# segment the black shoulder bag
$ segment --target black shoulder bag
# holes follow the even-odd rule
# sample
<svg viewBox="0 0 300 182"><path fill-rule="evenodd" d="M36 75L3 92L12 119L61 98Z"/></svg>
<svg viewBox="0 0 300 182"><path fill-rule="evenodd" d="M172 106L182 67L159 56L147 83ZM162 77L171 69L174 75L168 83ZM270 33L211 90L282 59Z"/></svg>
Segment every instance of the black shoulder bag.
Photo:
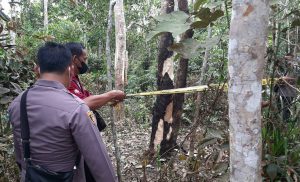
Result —
<svg viewBox="0 0 300 182"><path fill-rule="evenodd" d="M99 113L95 110L93 110L93 112L95 116L97 121L97 125L98 129L100 132L104 130L106 127L107 126L104 120Z"/></svg>
<svg viewBox="0 0 300 182"><path fill-rule="evenodd" d="M27 94L29 90L28 88L24 93L21 98L21 102L20 106L21 112L20 116L21 120L21 134L23 149L24 158L26 167L26 171L25 182L72 182L73 180L74 171L66 172L54 172L46 169L41 166L33 164L32 164L30 156L30 132L29 128L27 112L26 103ZM78 155L76 160L75 165L78 166L80 159L80 155Z"/></svg>

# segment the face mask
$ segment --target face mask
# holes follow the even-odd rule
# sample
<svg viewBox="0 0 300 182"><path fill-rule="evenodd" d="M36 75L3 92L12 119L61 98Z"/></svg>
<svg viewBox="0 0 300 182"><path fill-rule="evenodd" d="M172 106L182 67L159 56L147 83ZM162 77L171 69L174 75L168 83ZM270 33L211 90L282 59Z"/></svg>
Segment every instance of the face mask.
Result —
<svg viewBox="0 0 300 182"><path fill-rule="evenodd" d="M81 68L78 68L79 72L79 74L83 74L87 72L89 68L88 67L86 63L82 62L81 63Z"/></svg>

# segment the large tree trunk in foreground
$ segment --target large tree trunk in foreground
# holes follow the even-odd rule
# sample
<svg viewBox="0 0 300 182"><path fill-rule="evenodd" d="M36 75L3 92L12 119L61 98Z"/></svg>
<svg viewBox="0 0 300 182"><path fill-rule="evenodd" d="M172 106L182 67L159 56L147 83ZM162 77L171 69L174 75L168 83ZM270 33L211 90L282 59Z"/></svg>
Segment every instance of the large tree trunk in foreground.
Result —
<svg viewBox="0 0 300 182"><path fill-rule="evenodd" d="M175 94L173 97L173 104L174 102L173 111L173 131L171 134L171 139L170 139L173 145L176 145L177 138L179 129L181 124L181 119L183 108L184 98L184 94ZM188 69L188 65L189 59L180 58L178 67L176 75L176 79L175 88L185 88L186 86L187 75ZM184 11L185 13L189 14L188 5L188 1L186 0L178 0L178 7L180 11ZM193 34L193 30L189 29L191 30L188 30L182 35L181 40L186 40L184 39L192 38Z"/></svg>
<svg viewBox="0 0 300 182"><path fill-rule="evenodd" d="M173 145L170 139L172 131L172 124L173 120L172 116L173 106L172 95L158 95L153 109L152 128L150 143L149 147L150 155L154 155L156 150L160 147L160 154L165 154ZM158 90L166 89L170 89L174 88L173 83L173 52L166 49L173 44L173 38L171 33L164 33L160 38L158 59L158 63L157 84ZM161 0L161 14L171 13L174 9L174 0Z"/></svg>
<svg viewBox="0 0 300 182"><path fill-rule="evenodd" d="M261 155L262 149L261 126L261 80L263 75L263 71L265 63L266 44L268 19L268 11L269 9L268 0L259 0L245 1L233 0L233 7L229 41L229 63L228 67L230 76L229 83L228 97L229 105L230 137L230 181L262 181L261 172Z"/></svg>

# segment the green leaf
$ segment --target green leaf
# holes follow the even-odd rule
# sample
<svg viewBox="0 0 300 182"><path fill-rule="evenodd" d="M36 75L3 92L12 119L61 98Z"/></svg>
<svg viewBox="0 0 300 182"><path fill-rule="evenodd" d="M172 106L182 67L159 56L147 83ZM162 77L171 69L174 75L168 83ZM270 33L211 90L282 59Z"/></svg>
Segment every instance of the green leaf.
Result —
<svg viewBox="0 0 300 182"><path fill-rule="evenodd" d="M201 20L205 21L209 20L209 19L211 15L210 9L208 8L201 8L197 14L196 13L196 17L200 18Z"/></svg>
<svg viewBox="0 0 300 182"><path fill-rule="evenodd" d="M172 33L173 37L175 37L183 33L187 30L190 29L190 23L187 21L189 17L187 14L181 11L176 11L169 14L159 15L161 16L154 17L158 22L154 29L146 36L146 39L147 41L165 32L169 32Z"/></svg>
<svg viewBox="0 0 300 182"><path fill-rule="evenodd" d="M286 33L288 29L288 27L286 27L282 29L281 32Z"/></svg>
<svg viewBox="0 0 300 182"><path fill-rule="evenodd" d="M287 16L292 15L292 14L298 16L300 16L300 11L298 10L294 10L290 12Z"/></svg>
<svg viewBox="0 0 300 182"><path fill-rule="evenodd" d="M271 0L269 4L271 6L276 5L281 1L277 0Z"/></svg>
<svg viewBox="0 0 300 182"><path fill-rule="evenodd" d="M191 27L195 29L206 28L209 24L209 22L199 21L197 21L193 23L192 22Z"/></svg>
<svg viewBox="0 0 300 182"><path fill-rule="evenodd" d="M172 12L168 14L164 14L153 17L156 20L160 22L169 21L174 22L172 21L179 22L183 22L185 23L189 17L189 15L182 11L176 11Z"/></svg>
<svg viewBox="0 0 300 182"><path fill-rule="evenodd" d="M22 92L22 88L16 83L12 82L10 82L13 86L15 89L13 90L15 93L20 94Z"/></svg>
<svg viewBox="0 0 300 182"><path fill-rule="evenodd" d="M292 29L293 28L297 26L300 26L300 19L297 19L293 21L291 25Z"/></svg>
<svg viewBox="0 0 300 182"><path fill-rule="evenodd" d="M180 54L176 54L174 58L174 61L176 61L181 57Z"/></svg>
<svg viewBox="0 0 300 182"><path fill-rule="evenodd" d="M163 33L167 33L166 32L153 31L149 32L146 36L146 40L147 42L151 40L151 39L163 34Z"/></svg>
<svg viewBox="0 0 300 182"><path fill-rule="evenodd" d="M188 59L192 58L200 54L199 48L206 48L210 49L214 46L220 41L220 37L219 36L215 36L215 37L208 39L203 43L191 38L183 40L178 43L175 43L168 48L169 50L174 51L181 55L183 58Z"/></svg>
<svg viewBox="0 0 300 182"><path fill-rule="evenodd" d="M224 16L224 12L221 10L217 10L211 14L210 20L211 22L216 20L221 17Z"/></svg>
<svg viewBox="0 0 300 182"><path fill-rule="evenodd" d="M220 176L217 177L217 179L216 177L214 181L216 182L220 182L229 181L230 177L229 179L229 172L226 172L226 173Z"/></svg>
<svg viewBox="0 0 300 182"><path fill-rule="evenodd" d="M5 21L7 22L11 20L10 19L1 9L0 12L0 18Z"/></svg>
<svg viewBox="0 0 300 182"><path fill-rule="evenodd" d="M272 182L277 176L278 170L278 166L275 164L269 164L266 169L266 171L268 175L271 179Z"/></svg>
<svg viewBox="0 0 300 182"><path fill-rule="evenodd" d="M222 131L210 128L208 128L207 135L209 137L214 138L223 139L222 134L223 136L223 132Z"/></svg>
<svg viewBox="0 0 300 182"><path fill-rule="evenodd" d="M10 103L13 99L13 97L11 96L4 96L4 97L0 99L0 104L4 104L3 105Z"/></svg>
<svg viewBox="0 0 300 182"><path fill-rule="evenodd" d="M169 47L168 49L176 52L182 56L183 58L187 59L191 58L196 55L197 55L197 50L201 47L201 43L198 41L194 39L190 38L191 39L186 39L178 43L176 43Z"/></svg>
<svg viewBox="0 0 300 182"><path fill-rule="evenodd" d="M4 94L9 92L10 90L10 89L2 87L1 85L0 87L0 96Z"/></svg>
<svg viewBox="0 0 300 182"><path fill-rule="evenodd" d="M178 157L179 160L181 161L185 161L187 158L187 156L183 154L180 154Z"/></svg>
<svg viewBox="0 0 300 182"><path fill-rule="evenodd" d="M217 2L212 2L207 4L206 7L209 7L207 8L213 9L224 4L224 1L219 1Z"/></svg>
<svg viewBox="0 0 300 182"><path fill-rule="evenodd" d="M8 144L4 143L0 143L0 151L3 152L7 152L8 148Z"/></svg>
<svg viewBox="0 0 300 182"><path fill-rule="evenodd" d="M205 4L207 0L197 0L194 5L194 11L198 11L198 10L202 4L203 6L204 2Z"/></svg>
<svg viewBox="0 0 300 182"><path fill-rule="evenodd" d="M214 167L214 169L215 173L219 174L220 172L222 174L226 172L228 168L228 163L223 162L223 163L216 164Z"/></svg>
<svg viewBox="0 0 300 182"><path fill-rule="evenodd" d="M202 44L203 48L207 48L210 49L219 43L221 39L221 36L217 36L210 38L206 40L204 44L203 45Z"/></svg>
<svg viewBox="0 0 300 182"><path fill-rule="evenodd" d="M294 182L294 180L288 175L286 175L286 178L287 182Z"/></svg>
<svg viewBox="0 0 300 182"><path fill-rule="evenodd" d="M199 144L198 146L199 148L203 148L209 145L211 145L217 142L219 140L216 138L204 138Z"/></svg>
<svg viewBox="0 0 300 182"><path fill-rule="evenodd" d="M219 9L213 12L208 8L202 8L194 15L199 18L204 22L207 24L209 24L221 17L224 16L224 12L223 11Z"/></svg>

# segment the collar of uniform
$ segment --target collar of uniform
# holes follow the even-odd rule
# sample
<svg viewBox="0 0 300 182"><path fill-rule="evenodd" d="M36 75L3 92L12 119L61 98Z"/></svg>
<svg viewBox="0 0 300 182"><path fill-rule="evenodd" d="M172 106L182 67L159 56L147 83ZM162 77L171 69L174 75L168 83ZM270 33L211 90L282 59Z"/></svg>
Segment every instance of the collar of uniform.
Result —
<svg viewBox="0 0 300 182"><path fill-rule="evenodd" d="M72 80L76 80L76 81L80 82L79 77L78 75L74 75L73 77L72 75Z"/></svg>
<svg viewBox="0 0 300 182"><path fill-rule="evenodd" d="M57 81L45 80L40 79L36 81L35 85L50 87L56 88L59 89L66 89L64 85L61 83Z"/></svg>

